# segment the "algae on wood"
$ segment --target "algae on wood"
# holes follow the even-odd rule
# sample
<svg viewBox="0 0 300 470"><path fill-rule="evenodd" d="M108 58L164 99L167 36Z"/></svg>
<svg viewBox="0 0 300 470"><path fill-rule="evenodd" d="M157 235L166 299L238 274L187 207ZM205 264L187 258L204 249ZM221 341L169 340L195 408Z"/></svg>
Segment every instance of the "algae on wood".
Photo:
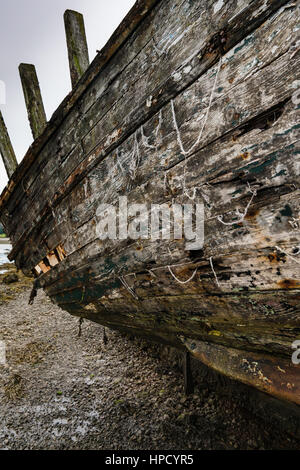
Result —
<svg viewBox="0 0 300 470"><path fill-rule="evenodd" d="M22 84L24 95L28 116L32 132L33 138L36 139L41 135L45 128L47 121L38 80L35 68L35 66L30 64L20 64L19 69L20 76Z"/></svg>
<svg viewBox="0 0 300 470"><path fill-rule="evenodd" d="M1 111L0 112L0 152L2 156L3 162L7 172L8 177L10 178L14 172L17 167L17 162L14 150L5 124Z"/></svg>
<svg viewBox="0 0 300 470"><path fill-rule="evenodd" d="M89 57L83 15L73 10L66 10L64 15L65 29L68 49L69 63L72 86L74 88L77 83L89 66Z"/></svg>

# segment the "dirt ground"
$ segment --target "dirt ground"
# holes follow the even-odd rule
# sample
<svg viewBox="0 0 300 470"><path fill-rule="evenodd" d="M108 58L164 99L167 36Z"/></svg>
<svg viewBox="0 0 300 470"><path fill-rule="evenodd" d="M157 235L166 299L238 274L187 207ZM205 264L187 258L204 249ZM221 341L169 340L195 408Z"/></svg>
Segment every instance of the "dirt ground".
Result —
<svg viewBox="0 0 300 470"><path fill-rule="evenodd" d="M92 449L121 450L256 449L300 449L299 442L262 422L238 405L233 398L223 398L203 383L192 396L184 397L182 373L159 359L151 349L115 332L107 331L107 343L104 339L102 326L87 321L83 323L80 338L78 320L52 304L40 291L32 307L28 304L32 281L19 275L20 281L5 285L0 274L0 341L5 342L7 365L0 365L0 449Z"/></svg>

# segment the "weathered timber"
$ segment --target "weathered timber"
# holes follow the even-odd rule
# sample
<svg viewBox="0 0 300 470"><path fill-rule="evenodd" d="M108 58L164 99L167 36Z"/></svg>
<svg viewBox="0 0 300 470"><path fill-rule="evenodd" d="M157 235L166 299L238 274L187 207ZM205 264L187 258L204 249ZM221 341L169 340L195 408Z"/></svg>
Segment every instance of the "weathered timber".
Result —
<svg viewBox="0 0 300 470"><path fill-rule="evenodd" d="M0 151L2 158L7 174L9 178L12 176L16 169L18 164L12 144L1 112L0 110Z"/></svg>
<svg viewBox="0 0 300 470"><path fill-rule="evenodd" d="M245 125L242 124L234 129L232 134L237 136L234 141L231 136L224 140L213 146L210 152L211 155L219 153L220 168L224 168L224 157L228 158L227 155L235 158L235 164L242 164L235 169L236 174L246 173L243 181L238 182L234 180L235 187L231 191L236 194L235 201L238 205L239 197L244 198L249 194L246 182L249 178L247 168L251 170L250 175L258 173L253 165L251 167L251 161L256 161L259 156L259 151L263 156L266 148L271 149L277 153L276 159L270 150L270 156L272 164L263 164L267 171L272 171L278 162L280 155L278 151L283 142L289 142L286 149L291 155L288 165L295 165L296 161L293 157L293 150L292 146L295 139L294 136L297 130L297 126L296 117L288 120L286 124L282 123L282 119L276 118L277 114L276 105L270 108L264 117L267 129L261 134L262 138L260 147L258 144L254 150L244 152L242 149L249 148L254 145L258 137L254 136L253 138L247 133L241 139L237 137L240 133L244 134L244 127L249 126L255 126L259 129L262 119L253 119L253 124L249 118L252 109L245 118ZM128 181L124 180L124 175L120 171L119 164L127 171L130 162L128 158L130 155L132 143L132 136L125 147L120 146L119 157L114 152L113 157L116 163L112 166L109 161L105 159L99 166L96 174L92 173L85 185L86 190L84 192L80 186L74 190L78 193L76 197L77 205L81 197L83 202L82 207L83 210L78 219L81 226L86 219L91 218L91 215L100 199L104 202L113 202L111 198L118 192L120 194L124 193L128 195ZM164 132L164 142L158 148L157 154L151 155L151 161L148 157L151 152L141 145L145 159L145 164L143 158L138 169L138 178L139 186L137 190L132 193L132 199L136 200L141 192L141 176L147 184L147 191L146 193L153 202L162 202L166 195L164 185L164 177L158 176L153 183L149 180L149 176L153 171L157 171L162 168L174 165L174 157L179 161L178 170L174 167L168 172L167 179L173 197L174 195L182 174L184 164L180 164L182 158L175 148L172 153L168 150L167 162L160 156L165 154L165 150L170 144L174 138L174 128L169 105L164 114L164 121L162 125L162 132ZM282 83L278 74L275 80L269 79L270 74L269 70L274 68L280 73L283 68L281 59L276 68L272 62L269 68L264 67L263 75L259 76L255 79L249 78L250 84L246 83L242 86L240 91L235 89L232 94L232 98L229 94L230 102L234 105L235 95L239 101L245 93L245 91L250 85L260 90L264 86L265 96L269 96L269 100L270 106L273 102L273 97L280 87L281 93L287 93L282 95L283 98L292 92L293 75L291 75L290 82L287 82L286 77L282 77ZM192 177L195 164L199 159L198 153L195 157L189 158L187 163L189 170L187 173L187 186L202 184L206 182L211 184L212 178L204 180L202 175L211 175L211 168L205 164L206 168L205 172L198 173L198 180ZM190 91L191 100L195 100L204 85L207 89L207 96L210 92L211 80L207 83L209 77L204 76L199 84L193 86L194 90L193 95ZM260 96L257 92L254 97L249 97L249 104L245 103L248 108L252 107L254 115L256 112L255 105L259 110L260 104ZM86 244L92 240L94 219L92 220L87 228L84 239ZM149 135L149 128L157 126L158 115L145 127L145 132ZM186 136L194 139L194 135L191 137L191 132L189 127L185 133L185 129L181 130L183 138ZM219 130L213 125L208 130L214 138ZM98 174L105 175L103 179L104 186L102 195L99 180ZM291 179L290 184L295 179L296 167L289 169L289 173L293 179ZM218 108L216 105L211 111L214 115L214 108L216 108L214 123L218 124ZM233 206L231 198L228 201L228 209L224 206L222 209L224 213ZM220 73L220 85L228 83L227 79L227 73L223 79ZM271 118L274 122L269 132L267 123ZM231 127L231 121L225 121L225 131ZM276 180L279 187L284 179L284 175ZM70 201L67 197L62 207L70 206ZM75 249L79 249L78 244L80 237L75 248L67 247L70 253ZM270 178L265 184L274 185L274 179ZM80 205L74 214L74 223L76 228L75 214L80 212ZM122 178L126 185L120 192L120 184L122 184ZM183 109L184 99L178 105L179 109ZM280 116L286 107L284 101L279 116ZM232 158L228 164L228 168L232 168L233 163ZM64 220L65 216L60 216L58 209L57 218ZM74 244L76 240L70 235L70 241ZM63 231L67 236L68 230L67 225ZM274 133L278 132L280 135L273 139ZM203 139L203 145L206 140L206 130ZM228 182L224 182L225 186L230 181L227 175ZM254 58L250 56L249 59L254 61ZM268 136L267 142L263 137ZM285 60L289 60L288 53ZM200 116L203 109L199 109ZM203 191L210 191L208 187ZM204 155L207 150L201 152ZM130 182L131 188L134 183ZM266 101L266 108L268 105L268 101ZM219 213L214 215L222 214L221 210ZM220 133L224 132L224 127ZM246 158L241 158L243 154ZM158 167L155 163L157 159ZM119 165L116 164L118 159ZM226 109L224 114L226 117ZM113 179L114 183L110 183Z"/></svg>
<svg viewBox="0 0 300 470"><path fill-rule="evenodd" d="M210 10L204 5L197 4L198 6L198 16L194 15L196 18L195 26L190 33L191 37L187 38L187 44L191 44L191 49L196 47L199 52L197 59L201 57L200 65L196 61L196 69L194 64L195 60L194 56L195 52L191 56L190 62L185 62L180 68L186 70L192 67L191 72L183 75L178 82L177 75L173 73L179 66L181 60L182 64L182 57L178 53L178 48L182 50L180 47L180 42L175 40L175 47L173 48L171 44L168 53L168 59L167 64L170 64L171 69L169 73L173 82L165 85L167 96L163 94L159 93L159 99L168 99L170 90L176 95L177 90L183 89L197 77L197 74L201 75L203 69L206 70L216 59L216 54L218 54L218 48L215 50L213 45L211 47L210 45L209 37L214 34L217 30L216 26L212 25L210 19ZM275 6L276 2L271 4L270 9L265 9L265 5L261 5L261 2L254 2L250 7L246 7L245 13L245 21L250 21L248 29L247 24L244 24L245 28L243 31L237 30L231 39L231 42L234 39L237 43L239 38L243 37L247 30L253 28L253 24L255 24L267 17ZM229 26L234 31L240 23L241 18L239 18L238 12L240 12L240 6L235 5L232 4L230 8L226 6L229 10L222 14L227 14ZM150 89L141 101L141 102L136 108L133 114L139 115L141 109L144 114L147 112L151 115L159 107L154 103L158 101L153 96L153 103L150 109L142 106L142 102L145 104L150 93ZM203 29L202 31L204 46L199 51L199 36L195 34L197 30L197 25L199 28L199 17L203 18L201 16L206 15L205 23L208 29ZM92 155L93 158L89 157L88 160L90 168L95 165L94 158L96 157L101 160L104 157L99 158L98 153ZM155 46L152 41L152 23L154 23L154 18L151 24L151 33L150 38L153 51L157 57ZM158 69L157 63L150 68L154 70L148 70L149 76L152 76L154 71ZM202 49L205 50L210 46L213 52L212 54L202 54ZM118 79L113 85L116 93L120 93L118 82ZM95 110L104 108L103 97L101 97L101 106L96 105ZM88 115L85 120L86 123L93 123L92 116ZM82 178L85 173L86 175L87 169L81 167L80 177ZM80 130L80 126L73 126L72 132ZM164 59L164 63L163 66L165 66L165 54L159 56L160 61ZM70 149L71 141L74 146L74 137L70 136L72 140L67 144ZM163 76L163 81L159 84L154 85L160 90L159 85L161 87L165 79ZM130 124L135 122L136 118L134 117L128 120ZM16 210L16 205L13 197L10 202L14 204L13 209ZM23 183L25 188L29 188L26 179ZM137 77L132 76L133 83L137 83ZM108 147L108 151L116 145L114 141L113 144ZM166 8L166 12L169 10L168 5L164 4L163 8ZM165 28L162 29L162 34L165 34ZM49 167L45 174L49 175ZM107 96L111 96L111 87L110 92ZM107 139L109 144L112 139ZM40 182L37 186L41 189ZM155 13L160 14L159 9ZM103 87L102 82L98 86ZM26 230L26 234L28 234L28 227ZM170 60L170 55L172 55L172 60ZM118 136L120 137L120 132L118 132ZM69 132L64 134L68 136ZM146 118L140 117L141 120ZM85 127L83 127L84 131L86 132ZM190 41L193 37L193 42ZM223 46L226 50L226 45ZM100 151L101 155L104 152ZM143 37L145 33L143 30ZM60 178L59 173L57 176ZM210 9L213 9L212 5ZM199 11L200 7L202 11ZM221 22L224 22L223 18ZM103 96L106 96L105 92ZM40 174L39 176L39 182L40 180ZM41 200L40 196L38 200ZM55 185L52 186L54 189ZM61 145L59 144L59 149ZM77 176L79 176L77 171ZM137 67L136 63L135 67ZM106 128L105 131L107 133Z"/></svg>
<svg viewBox="0 0 300 470"><path fill-rule="evenodd" d="M34 139L37 139L43 132L46 126L47 121L44 107L37 75L36 72L35 66L31 64L20 64L19 69L20 76L27 110L28 116L29 121L32 133Z"/></svg>
<svg viewBox="0 0 300 470"><path fill-rule="evenodd" d="M72 87L74 88L90 64L85 29L84 20L83 15L78 12L71 10L65 10L64 19L66 36L68 52L70 72Z"/></svg>
<svg viewBox="0 0 300 470"><path fill-rule="evenodd" d="M183 342L192 355L210 367L234 379L255 387L261 390L281 399L295 401L299 406L300 402L300 376L297 372L298 368L290 362L279 358L275 358L271 356L261 356L244 351L240 351L236 349L228 348L203 342L195 341L191 339L181 338Z"/></svg>
<svg viewBox="0 0 300 470"><path fill-rule="evenodd" d="M101 51L96 57L87 71L77 85L63 101L50 119L42 136L33 143L15 172L14 178L10 180L8 190L3 192L0 199L0 208L5 202L9 203L11 193L16 193L17 198L19 198L19 184L26 174L28 170L34 163L45 145L67 118L69 114L70 109L76 109L76 104L105 66L133 33L139 24L144 20L155 5L161 2L161 0L137 0L137 1ZM17 205L15 198L13 206Z"/></svg>
<svg viewBox="0 0 300 470"><path fill-rule="evenodd" d="M190 348L180 340L182 336L225 352L223 364L213 355L212 367L245 383L241 363L242 359L258 360L261 368L272 358L272 385L263 389L255 374L248 374L246 383L286 400L297 402L296 389L282 390L278 368L290 362L288 384L296 383L297 366L291 367L292 344L300 333L299 203L299 127L294 95L299 78L299 56L294 49L296 25L295 3L283 1L196 2L167 0L163 2L139 1L121 28L120 34L114 35L117 47L110 41L86 71L35 143L14 175L0 201L1 219L14 244L10 257L26 273L34 272L37 277L35 287L44 289L51 299L71 314L97 322L103 325L177 347L187 356ZM152 204L185 204L205 202L205 238L202 250L188 252L185 239L100 240L98 206L104 203L118 207L120 196L127 196L129 203L146 204L144 216L150 216Z"/></svg>

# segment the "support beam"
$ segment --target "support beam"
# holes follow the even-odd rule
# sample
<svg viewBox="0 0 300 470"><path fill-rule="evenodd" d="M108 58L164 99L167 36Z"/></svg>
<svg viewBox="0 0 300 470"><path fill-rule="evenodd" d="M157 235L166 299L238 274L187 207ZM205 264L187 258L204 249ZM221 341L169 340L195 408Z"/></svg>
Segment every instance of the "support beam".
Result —
<svg viewBox="0 0 300 470"><path fill-rule="evenodd" d="M18 165L13 147L2 115L0 110L0 151L5 168L7 172L8 177L10 178L16 169Z"/></svg>
<svg viewBox="0 0 300 470"><path fill-rule="evenodd" d="M32 133L34 140L38 138L43 132L45 128L47 121L38 80L35 68L35 66L30 64L20 64L19 71L23 89L28 116Z"/></svg>
<svg viewBox="0 0 300 470"><path fill-rule="evenodd" d="M65 28L68 52L71 79L72 87L73 89L77 83L89 66L89 57L83 15L73 10L66 10L64 16Z"/></svg>
<svg viewBox="0 0 300 470"><path fill-rule="evenodd" d="M184 391L186 396L187 396L193 393L194 389L192 374L191 369L190 354L187 350L186 352L184 352L183 360L183 364L184 384Z"/></svg>
<svg viewBox="0 0 300 470"><path fill-rule="evenodd" d="M284 358L278 356L263 353L253 352L235 349L216 344L181 337L180 339L192 356L199 360L209 367L233 379L254 387L262 391L272 395L282 400L287 400L300 405L300 381L299 366L293 364L292 359Z"/></svg>

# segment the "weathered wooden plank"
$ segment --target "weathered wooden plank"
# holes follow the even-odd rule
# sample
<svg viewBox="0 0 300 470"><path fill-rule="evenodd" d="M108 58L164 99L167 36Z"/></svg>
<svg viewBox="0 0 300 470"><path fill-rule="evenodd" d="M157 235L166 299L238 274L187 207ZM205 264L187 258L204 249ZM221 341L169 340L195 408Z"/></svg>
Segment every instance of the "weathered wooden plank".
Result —
<svg viewBox="0 0 300 470"><path fill-rule="evenodd" d="M134 31L135 29L149 13L155 5L162 0L138 0L123 21L90 66L89 71L80 81L76 87L64 100L54 114L48 124L43 136L36 141L28 151L18 168L14 180L10 182L9 191L4 190L0 200L0 208L10 200L10 196L13 190L18 189L18 183L23 179L24 175L35 160L36 157L52 135L55 133L60 125L68 115L71 108L74 109L76 104L79 99L102 69L108 62L115 53Z"/></svg>
<svg viewBox="0 0 300 470"><path fill-rule="evenodd" d="M290 359L291 355L291 345L299 335L299 298L300 290L285 292L276 292L272 291L254 292L239 291L226 295L209 294L199 288L197 294L180 294L174 295L158 294L138 299L133 298L127 289L117 279L109 282L111 294L107 294L101 297L101 286L94 284L83 287L72 293L67 291L62 294L51 294L46 286L47 294L64 309L73 314L80 312L82 316L96 322L118 329L125 327L142 330L148 335L148 339L160 340L162 338L170 344L178 346L179 342L178 336L183 334L188 337L230 347L234 344L236 348L284 356ZM145 287L150 282L146 275L140 274L139 280ZM162 276L159 282L167 284L168 280Z"/></svg>
<svg viewBox="0 0 300 470"><path fill-rule="evenodd" d="M291 363L293 362L270 356L260 356L260 355L214 345L208 343L195 341L191 339L182 338L183 343L192 355L210 367L234 379L255 387L265 392L284 400L288 400L300 405L300 378L297 366Z"/></svg>
<svg viewBox="0 0 300 470"><path fill-rule="evenodd" d="M47 121L39 84L36 72L35 66L31 64L20 64L19 69L20 76L27 110L28 116L29 121L32 132L33 138L36 139L42 134L46 126Z"/></svg>
<svg viewBox="0 0 300 470"><path fill-rule="evenodd" d="M99 192L99 189L97 189L97 192ZM75 198L74 201L75 203ZM86 195L85 194L85 196L86 196Z"/></svg>
<svg viewBox="0 0 300 470"><path fill-rule="evenodd" d="M9 179L12 176L16 169L18 164L12 144L1 112L0 110L0 151L5 168Z"/></svg>
<svg viewBox="0 0 300 470"><path fill-rule="evenodd" d="M69 64L72 87L74 88L82 76L89 66L89 56L85 28L83 15L78 12L71 10L66 10L64 14L64 18L66 37L68 50Z"/></svg>
<svg viewBox="0 0 300 470"><path fill-rule="evenodd" d="M284 113L270 128L258 133L254 130L247 133L236 132L234 136L230 134L206 147L187 160L186 188L192 193L193 187L199 187L203 190L197 190L197 197L209 199L209 206L206 205L206 215L207 219L221 215L238 207L244 207L250 196L247 181L255 182L255 186L264 187L264 191L254 201L253 211L270 203L269 199L272 194L277 198L286 191L290 191L297 182L297 163L294 145L297 135L297 121L296 112L291 102ZM94 215L99 201L118 204L118 190L112 181L117 182L120 175L119 169L116 164L116 173L111 175L109 167L104 166L103 173L107 175L106 179L101 182L103 189L102 195L99 187L82 187L73 193L74 199L66 199L62 207L55 210L56 223L61 224L56 230L66 238L70 233L67 249L70 253L84 244L90 243L95 237L95 220L91 220L84 229L83 223ZM129 199L138 203L159 203L170 201L170 197L179 196L182 191L181 178L184 171L185 161L167 171L167 187L163 176L158 173L152 180L148 181L146 186L138 186L129 192L125 191ZM82 225L75 239L72 234L78 225ZM105 242L100 251L110 245ZM35 240L33 245L38 246L40 241ZM222 174L227 175L224 180L222 184ZM93 194L87 198L87 192ZM54 248L51 242L48 247ZM286 189L281 185L286 183ZM94 192L99 196L93 197ZM265 239L264 245L269 244ZM82 207L79 203L82 198ZM268 211L266 215L268 221Z"/></svg>
<svg viewBox="0 0 300 470"><path fill-rule="evenodd" d="M18 219L24 213L24 221L19 228L5 215L13 236L17 265L27 271L37 262L44 273L36 280L36 287L44 287L51 299L69 312L109 326L180 347L179 335L226 349L247 350L253 359L270 354L290 360L292 342L299 334L300 278L299 259L299 167L296 159L299 146L295 106L292 98L298 78L299 58L292 50L294 22L292 4L272 15L280 3L243 2L207 3L203 18L195 17L201 3L180 0L173 2L172 18L182 27L181 15L185 12L190 25L171 39L168 26L165 37L160 25L161 42L140 39L135 44L136 56L127 55L117 75L111 70L115 57L78 102L45 150L38 155L26 179L27 186L12 195L19 204L13 213ZM205 236L203 250L187 252L184 240L126 240L115 242L98 240L96 211L99 204L105 202L116 204L120 194L129 196L129 202L166 203L205 202ZM275 376L275 383L266 391L290 400L293 393L284 394ZM232 371L237 375L244 372L234 359ZM136 32L141 38L144 27L149 36L146 20ZM152 13L157 22L162 8ZM286 384L292 385L293 373ZM160 73L165 64L166 76ZM61 257L55 252L58 243ZM45 191L44 201L39 184ZM79 127L74 129L74 116ZM198 30L202 24L203 30L200 36ZM247 17L246 27L241 22ZM59 156L61 166L55 160Z"/></svg>
<svg viewBox="0 0 300 470"><path fill-rule="evenodd" d="M59 140L60 155L64 148L70 150L74 145L74 141L78 140L86 134L88 126L96 120L104 116L107 112L119 98L121 94L126 92L140 77L140 69L143 68L143 61L145 61L153 67L152 60L154 46L152 41L153 31L155 27L157 40L160 40L160 35L165 35L165 28L162 28L162 20L169 10L169 5L164 4L162 9L157 10L158 18L151 16L147 21L147 27L142 34L135 33L135 40L132 40L112 62L111 66L105 69L91 91L87 91L86 95L80 104L81 114L87 109L88 114L81 119L79 115L74 115L78 121L76 126L73 125L74 121L71 117L67 118L69 131L66 131L65 125L61 131L62 136ZM180 36L187 26L190 19L189 14L182 24L177 25L178 21L175 15L171 19L169 27L174 30L177 26L178 31L174 36L174 42L179 35ZM47 167L44 174L48 176L57 168L53 161L48 163ZM39 179L35 173L36 184L36 188L33 189L32 194L40 188L40 181L43 176L43 172L39 171ZM29 174L30 179L24 178L24 186L29 189L33 175ZM194 8L199 10L200 6L195 4ZM57 177L61 176L61 172L55 175ZM120 75L123 70L126 76ZM96 97L97 101L91 106ZM120 89L121 82L124 89ZM50 179L55 182L55 177ZM82 125L77 125L79 121ZM177 65L181 63L178 60ZM202 6L201 11L205 8ZM13 207L15 207L16 200Z"/></svg>
<svg viewBox="0 0 300 470"><path fill-rule="evenodd" d="M106 67L97 78L97 82L92 88L85 90L86 92L76 106L72 106L72 110L71 114L66 116L63 122L58 136L56 131L52 140L57 142L53 151L53 142L50 142L49 148L46 152L42 150L33 163L31 172L23 177L24 187L28 190L33 181L35 181L37 177L41 173L41 169L47 162L51 154L55 153L58 158L68 156L64 153L64 149L69 149L65 152L68 154L70 149L74 147L74 141L79 140L78 132L80 128L78 124L81 115L90 108L94 98L95 93L99 93L98 88L103 92L112 83L136 56L138 51L150 40L147 36L145 39L145 34L142 35L137 33L133 33L134 38L130 43L132 47L125 45L121 53L116 54L116 58L112 58L112 63L110 67ZM12 210L23 197L18 191L21 188L16 188L16 190L10 199ZM148 0L144 6L143 15L150 7L150 3L157 3L157 0ZM88 116L83 131L85 131L85 126L89 124L92 116ZM100 111L103 107L103 103L98 100L98 107ZM93 68L94 63L99 58L99 54L89 69L89 73ZM47 172L51 177L51 172L48 168ZM138 11L138 4L133 8ZM77 126L73 125L77 120ZM80 113L77 109L80 108Z"/></svg>
<svg viewBox="0 0 300 470"><path fill-rule="evenodd" d="M212 167L216 175L215 162L219 161L218 168L229 171L232 166L245 161L245 165L238 166L235 171L237 175L245 174L239 183L243 186L233 188L232 192L240 192L242 197L248 192L247 185L247 174L252 179L256 172L259 172L259 166L266 167L267 172L264 178L265 187L274 185L275 164L285 164L284 152L280 151L280 146L288 141L287 152L291 157L288 164L292 167L288 171L292 178L296 177L297 171L297 163L295 159L292 146L295 141L297 129L297 122L293 117L284 124L280 119L277 124L277 111L271 107L270 113L264 116L264 122L260 117L257 123L250 121L246 127L240 126L236 128L236 135L229 136L226 140L221 140L209 150L205 148L199 155L187 160L187 176L186 183L189 188L213 181ZM64 206L79 206L74 212L74 227L76 227L75 214L78 214L81 226L84 221L92 217L96 209L97 199L93 196L97 193L100 202L115 202L118 194L128 194L128 186L120 190L120 185L126 183L127 176L120 171L120 164L126 171L130 162L122 157L122 151L126 157L131 151L130 144L122 150L118 158L115 153L115 159L119 158L119 166L117 161L113 166L109 161L104 160L102 164L103 170L95 172L95 178L92 173L87 183L89 187L88 192L93 195L89 198L87 192L78 187L73 200L66 199ZM145 192L140 185L136 191L130 191L130 197L137 202L141 202L139 195L156 202L163 202L163 194L166 198L166 191L164 177L159 174L152 183L148 176L164 167L167 155L167 167L175 164L169 151L165 157L165 149L170 148L174 139L174 128L169 110L169 116L164 121L163 127L165 144L157 155L141 146L145 158L141 158L141 166L138 170L138 183L140 184L147 180L147 188ZM170 191L174 196L182 186L182 176L185 163L181 163L178 168L174 167L166 174ZM270 127L268 122L271 117L272 126L270 131L266 130L260 133L260 137L255 137L255 127L263 126ZM208 154L207 161L212 163L207 166L204 159L205 166L199 174L197 159L203 160L202 155ZM265 155L267 148L270 152L266 160L256 165L255 160L261 155ZM190 103L199 94L198 87L194 87L193 93L189 93ZM190 121L186 131L183 129L182 133L183 139L190 136ZM266 81L266 88L270 93L270 105L273 100L272 89ZM155 125L154 118L145 129L146 134ZM244 102L246 108L254 108L251 96L248 106L246 98ZM234 90L234 94L240 95L239 102L243 99L244 91ZM172 148L174 155L178 162L183 158L176 152L176 148ZM257 89L261 89L261 80L259 76L253 83L257 82ZM185 100L178 104L179 109L186 109ZM277 177L277 183L283 182L286 169L281 178ZM255 162L249 166L249 173L246 169L248 161ZM211 128L211 134L216 136L215 126ZM226 93L226 96L234 106L234 101L230 99L230 94ZM257 93L257 110L261 99ZM259 154L253 153L253 148L259 148ZM195 172L195 165L197 165L197 179L193 176ZM227 166L224 166L224 158L228 159L230 155ZM238 139L239 133L244 133L245 137ZM275 152L280 152L277 156L272 154L271 149ZM253 129L254 133L253 138L249 133ZM229 181L232 173L229 172L227 177ZM270 162L274 161L274 165L268 164L268 158ZM79 204L82 198L82 212ZM280 82L276 78L276 83L281 87ZM216 108L216 121L218 112L217 103ZM245 131L247 126L250 128L247 134ZM221 84L226 81L220 77ZM162 197L159 201L157 199L158 194ZM99 177L103 179L99 186ZM93 230L91 230L89 236L93 236ZM160 155L164 155L164 160L161 159ZM293 178L288 183L293 184ZM278 115L284 110L283 106ZM235 162L231 161L236 155ZM245 90L249 85L245 83ZM204 137L202 146L206 142ZM291 75L291 84L294 79ZM265 132L268 138L264 139ZM260 147L257 142L257 138L260 142ZM228 206L232 204L229 199ZM273 133L275 138L272 143ZM201 108L198 112L201 116ZM195 123L199 122L196 117ZM85 238L88 244L89 239ZM267 71L266 76L270 76ZM223 205L222 210L226 210ZM66 219L64 215L61 219ZM234 142L231 141L234 136ZM59 209L57 217L59 218ZM204 178L206 174L208 178Z"/></svg>

